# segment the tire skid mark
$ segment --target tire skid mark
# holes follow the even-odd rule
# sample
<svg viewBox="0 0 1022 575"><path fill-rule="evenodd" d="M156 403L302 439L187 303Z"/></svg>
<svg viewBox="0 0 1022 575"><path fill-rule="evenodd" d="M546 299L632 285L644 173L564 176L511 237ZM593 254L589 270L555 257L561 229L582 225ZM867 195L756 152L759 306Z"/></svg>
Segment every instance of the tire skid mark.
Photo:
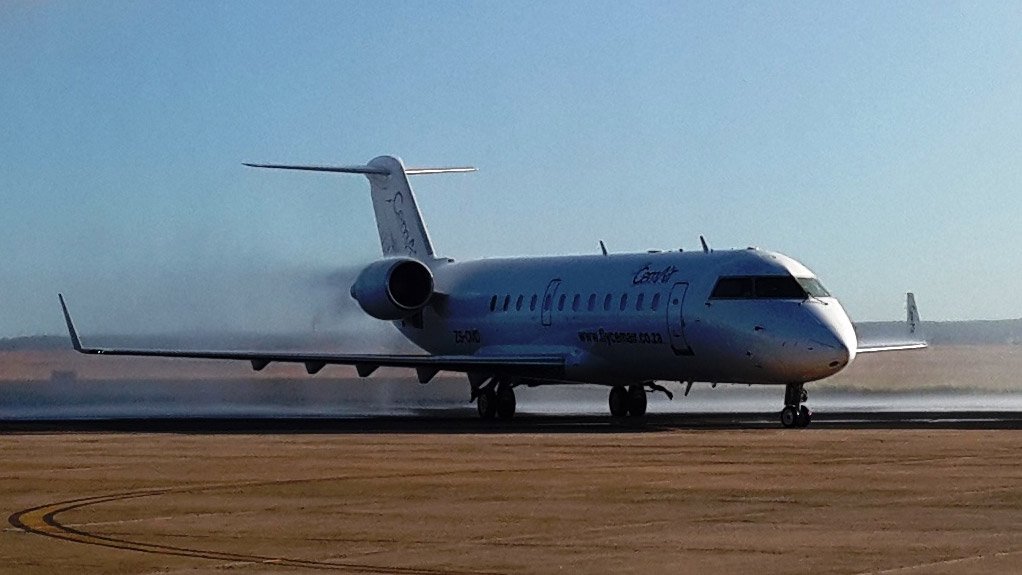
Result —
<svg viewBox="0 0 1022 575"><path fill-rule="evenodd" d="M185 492L201 492L231 488L342 479L335 477L276 481L258 481L238 483L205 485L177 488L154 489L80 498L47 504L15 512L7 518L10 525L25 532L65 541L114 549L161 555L274 566L350 572L407 575L492 575L493 572L469 571L435 568L420 568L320 561L237 553L149 543L101 535L67 526L56 519L59 514L99 504Z"/></svg>
<svg viewBox="0 0 1022 575"><path fill-rule="evenodd" d="M229 489L319 482L325 481L380 480L404 478L424 478L485 473L527 474L537 470L568 470L566 466L544 466L540 468L523 467L507 468L463 469L414 473L392 473L302 478L280 480L210 483L171 488L150 489L72 499L43 505L15 512L8 517L9 524L22 531L64 541L143 553L279 566L366 573L409 575L496 575L491 571L469 571L435 568L414 568L352 563L342 563L242 554L148 543L101 535L74 528L57 521L56 516L72 510L105 503L177 493L199 493ZM592 470L624 469L628 466L618 464L593 465Z"/></svg>

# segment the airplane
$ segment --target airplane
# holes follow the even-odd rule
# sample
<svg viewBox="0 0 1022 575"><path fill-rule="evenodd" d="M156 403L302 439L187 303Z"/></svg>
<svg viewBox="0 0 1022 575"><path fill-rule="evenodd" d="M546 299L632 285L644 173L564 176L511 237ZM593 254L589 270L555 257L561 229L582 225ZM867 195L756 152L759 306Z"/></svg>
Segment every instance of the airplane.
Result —
<svg viewBox="0 0 1022 575"><path fill-rule="evenodd" d="M913 294L907 296L909 340L871 345L860 342L845 310L806 266L783 254L759 249L711 250L701 236L702 250L611 254L600 241L601 253L590 255L482 259L463 262L436 255L407 176L467 172L475 168L406 168L399 158L381 155L364 165L338 166L243 164L249 167L365 175L368 179L383 257L362 269L349 293L368 316L391 323L426 354L367 354L95 348L83 346L62 294L58 294L73 349L83 354L245 360L257 371L274 362L301 362L311 376L328 365L353 365L360 377L368 377L380 367L412 368L420 383L428 383L441 371L466 373L479 416L484 419L511 419L516 411L515 388L569 384L595 384L609 387L609 412L614 418L645 416L648 390L674 395L658 382L684 382L686 396L694 382L784 386L784 399L779 421L786 428L806 427L812 419L804 384L834 375L848 366L857 354L925 348L927 344L915 337L919 319Z"/></svg>

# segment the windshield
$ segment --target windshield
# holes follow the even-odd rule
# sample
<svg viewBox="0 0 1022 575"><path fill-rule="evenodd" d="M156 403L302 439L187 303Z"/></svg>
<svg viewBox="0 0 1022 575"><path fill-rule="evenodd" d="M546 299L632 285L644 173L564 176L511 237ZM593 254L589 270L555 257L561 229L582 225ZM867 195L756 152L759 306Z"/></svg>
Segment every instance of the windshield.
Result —
<svg viewBox="0 0 1022 575"><path fill-rule="evenodd" d="M719 279L711 294L711 299L795 299L802 300L807 298L807 290L800 284L801 280L797 280L791 276L735 276L733 277L723 277Z"/></svg>
<svg viewBox="0 0 1022 575"><path fill-rule="evenodd" d="M829 293L816 278L796 278L798 283L810 297L822 298L823 297L830 297Z"/></svg>

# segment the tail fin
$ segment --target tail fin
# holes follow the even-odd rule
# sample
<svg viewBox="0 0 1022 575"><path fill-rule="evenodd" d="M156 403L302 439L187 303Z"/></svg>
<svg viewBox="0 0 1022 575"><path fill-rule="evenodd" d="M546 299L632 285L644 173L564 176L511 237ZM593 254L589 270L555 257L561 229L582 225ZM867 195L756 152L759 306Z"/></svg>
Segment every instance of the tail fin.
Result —
<svg viewBox="0 0 1022 575"><path fill-rule="evenodd" d="M367 174L370 184L372 201L384 257L402 255L425 261L435 258L433 247L411 188L408 182L404 167L400 159L388 156L381 156L369 161L369 166L382 168L387 171L387 175Z"/></svg>
<svg viewBox="0 0 1022 575"><path fill-rule="evenodd" d="M267 164L243 164L251 167L362 174L369 179L373 205L384 257L397 256L406 256L426 262L435 258L434 250L413 193L407 179L407 175L413 175L476 171L470 167L432 168L405 168L400 159L390 156L380 156L370 161L367 165L334 167Z"/></svg>

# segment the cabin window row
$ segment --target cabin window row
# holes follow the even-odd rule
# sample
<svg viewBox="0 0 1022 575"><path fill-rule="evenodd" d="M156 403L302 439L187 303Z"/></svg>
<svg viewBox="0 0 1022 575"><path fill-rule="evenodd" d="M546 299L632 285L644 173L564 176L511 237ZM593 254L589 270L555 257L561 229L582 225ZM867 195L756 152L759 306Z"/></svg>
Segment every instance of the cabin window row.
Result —
<svg viewBox="0 0 1022 575"><path fill-rule="evenodd" d="M594 312L600 309L608 312L613 310L624 311L630 309L656 311L660 308L661 294L656 292L648 299L645 293L638 293L632 300L627 293L618 295L612 294L599 294L591 293L584 300L582 294L574 294L569 301L568 294L559 294L556 301L556 310L560 312L569 309L574 312L586 311ZM492 295L489 306L490 311L535 311L539 302L539 297L536 293L529 296L504 294L503 296ZM542 304L542 311L552 311L554 307L553 295L545 295Z"/></svg>

